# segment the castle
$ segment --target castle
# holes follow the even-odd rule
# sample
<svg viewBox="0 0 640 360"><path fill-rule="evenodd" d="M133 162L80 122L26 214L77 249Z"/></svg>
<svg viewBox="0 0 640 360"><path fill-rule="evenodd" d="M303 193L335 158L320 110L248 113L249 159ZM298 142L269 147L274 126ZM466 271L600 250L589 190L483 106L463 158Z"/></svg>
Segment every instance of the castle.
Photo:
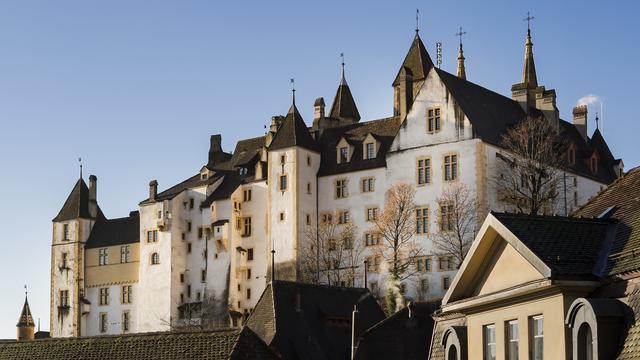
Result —
<svg viewBox="0 0 640 360"><path fill-rule="evenodd" d="M456 76L436 67L417 32L393 83L393 117L362 121L342 67L342 75L329 113L322 98L316 99L312 125L308 127L293 101L285 116L274 116L266 135L239 141L231 153L223 151L221 135L211 136L207 163L182 182L159 192L158 181L150 181L149 194L127 218L107 219L98 205L96 176L78 180L53 223L51 262L51 336L60 337L143 332L168 330L194 320L192 314L213 300L231 313L230 325L237 325L252 310L270 279L297 280L302 278L301 250L308 240L308 231L324 222L351 223L358 230L353 240L362 244L368 283L364 283L364 264L351 266L359 272L339 285L367 287L374 293L384 293L387 275L381 260L373 250L380 242L373 230L375 219L384 206L386 189L400 182L414 185L418 210L415 235L423 249L424 257L416 260L420 267L414 279L402 285L408 298L441 299L453 279L456 267L447 257L436 252L430 237L437 231L438 197L450 184L463 184L475 195L481 212L509 210L499 199L492 178L496 173L502 135L511 127L534 113L552 123L562 138L570 143L570 169L564 174L573 187L562 194L566 213L582 204L623 173L622 161L613 157L598 128L588 136L586 106L573 109L573 123L560 119L555 91L538 85L531 36L527 33L522 81L512 87L511 99L466 80L465 58L460 44Z"/></svg>

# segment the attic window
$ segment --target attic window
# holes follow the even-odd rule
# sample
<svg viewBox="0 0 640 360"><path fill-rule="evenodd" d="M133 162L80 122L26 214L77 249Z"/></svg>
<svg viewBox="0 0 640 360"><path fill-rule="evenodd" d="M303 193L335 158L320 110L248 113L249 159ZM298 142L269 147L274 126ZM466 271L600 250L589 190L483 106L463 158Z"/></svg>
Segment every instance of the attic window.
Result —
<svg viewBox="0 0 640 360"><path fill-rule="evenodd" d="M204 172L202 173L201 174L201 178L202 180L206 180L208 178L208 174Z"/></svg>
<svg viewBox="0 0 640 360"><path fill-rule="evenodd" d="M432 133L440 131L441 127L441 112L440 108L432 108L427 110L427 123L428 133Z"/></svg>
<svg viewBox="0 0 640 360"><path fill-rule="evenodd" d="M596 153L595 153L591 156L590 161L590 168L591 172L595 173L598 172L598 158Z"/></svg>
<svg viewBox="0 0 640 360"><path fill-rule="evenodd" d="M339 163L344 163L348 162L348 147L340 147L339 150Z"/></svg>
<svg viewBox="0 0 640 360"><path fill-rule="evenodd" d="M576 149L574 144L572 143L569 147L567 151L567 160L570 165L575 165L576 159Z"/></svg>
<svg viewBox="0 0 640 360"><path fill-rule="evenodd" d="M375 150L375 143L371 142L365 144L365 159L373 159L376 157Z"/></svg>

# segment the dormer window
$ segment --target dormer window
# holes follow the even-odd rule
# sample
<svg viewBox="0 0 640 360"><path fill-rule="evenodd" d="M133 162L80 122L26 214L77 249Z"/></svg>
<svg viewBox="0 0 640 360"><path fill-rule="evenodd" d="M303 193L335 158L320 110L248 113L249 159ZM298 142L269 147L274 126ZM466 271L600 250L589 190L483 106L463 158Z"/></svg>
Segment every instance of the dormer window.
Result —
<svg viewBox="0 0 640 360"><path fill-rule="evenodd" d="M372 159L376 157L375 154L375 143L371 142L369 142L365 144L365 159Z"/></svg>
<svg viewBox="0 0 640 360"><path fill-rule="evenodd" d="M201 175L201 179L204 180L206 180L208 178L208 174L206 173L202 173Z"/></svg>
<svg viewBox="0 0 640 360"><path fill-rule="evenodd" d="M339 163L344 163L348 162L348 147L344 146L346 147L340 147L339 150Z"/></svg>
<svg viewBox="0 0 640 360"><path fill-rule="evenodd" d="M596 152L594 152L591 157L590 160L590 168L591 172L596 173L598 172L598 156Z"/></svg>
<svg viewBox="0 0 640 360"><path fill-rule="evenodd" d="M570 166L571 165L575 165L576 159L576 148L575 144L572 143L568 148L567 153L567 160Z"/></svg>

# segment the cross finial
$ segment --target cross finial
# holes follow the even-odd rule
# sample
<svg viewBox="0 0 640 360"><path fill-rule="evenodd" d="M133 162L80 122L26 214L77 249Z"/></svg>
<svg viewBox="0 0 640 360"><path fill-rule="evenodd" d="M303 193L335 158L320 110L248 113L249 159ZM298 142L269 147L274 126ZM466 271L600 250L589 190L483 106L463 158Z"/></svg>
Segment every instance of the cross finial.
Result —
<svg viewBox="0 0 640 360"><path fill-rule="evenodd" d="M462 36L466 34L462 27L459 27L459 31L454 35L459 37L459 42L461 48L462 46Z"/></svg>
<svg viewBox="0 0 640 360"><path fill-rule="evenodd" d="M530 26L531 20L535 19L535 17L531 16L529 10L527 13L527 17L523 19L523 21L527 21L527 24L528 34L530 34Z"/></svg>
<svg viewBox="0 0 640 360"><path fill-rule="evenodd" d="M82 161L81 157L78 157L79 166L80 172L80 177L82 180L82 167L83 169Z"/></svg>
<svg viewBox="0 0 640 360"><path fill-rule="evenodd" d="M292 97L293 105L295 105L295 90L296 92L295 85L295 79L293 78L291 78L290 81L292 88Z"/></svg>
<svg viewBox="0 0 640 360"><path fill-rule="evenodd" d="M340 54L341 60L341 64L343 70L345 65L344 57L344 53L341 52Z"/></svg>
<svg viewBox="0 0 640 360"><path fill-rule="evenodd" d="M25 298L27 296L28 292L27 286L28 285L24 284Z"/></svg>
<svg viewBox="0 0 640 360"><path fill-rule="evenodd" d="M419 32L419 9L416 9L416 29L415 27L416 36Z"/></svg>
<svg viewBox="0 0 640 360"><path fill-rule="evenodd" d="M595 119L596 125L596 129L599 129L599 116L598 112L596 112Z"/></svg>

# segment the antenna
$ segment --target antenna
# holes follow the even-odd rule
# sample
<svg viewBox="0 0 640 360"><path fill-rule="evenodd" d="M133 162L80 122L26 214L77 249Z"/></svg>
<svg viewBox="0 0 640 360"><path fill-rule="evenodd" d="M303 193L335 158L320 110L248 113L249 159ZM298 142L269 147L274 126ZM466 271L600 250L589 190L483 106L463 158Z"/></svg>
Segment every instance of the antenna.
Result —
<svg viewBox="0 0 640 360"><path fill-rule="evenodd" d="M440 68L442 63L442 41L438 41L437 43L436 41L436 50L437 54L436 59L437 67Z"/></svg>

